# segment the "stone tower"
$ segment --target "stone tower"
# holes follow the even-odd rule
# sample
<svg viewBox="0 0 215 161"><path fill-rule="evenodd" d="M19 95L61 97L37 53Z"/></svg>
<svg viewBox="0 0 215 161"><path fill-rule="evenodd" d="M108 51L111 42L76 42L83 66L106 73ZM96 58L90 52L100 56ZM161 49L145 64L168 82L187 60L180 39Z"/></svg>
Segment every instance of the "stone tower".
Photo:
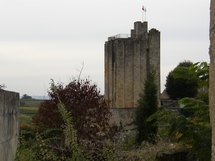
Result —
<svg viewBox="0 0 215 161"><path fill-rule="evenodd" d="M105 42L105 98L110 101L110 107L115 108L131 108L136 107L140 92L143 92L144 82L146 80L148 72L152 69L156 71L156 84L158 88L158 97L160 93L160 33L157 29L152 29L148 32L148 22L134 22L134 28L131 32L131 36L123 35L118 35L111 37L109 37L107 42Z"/></svg>

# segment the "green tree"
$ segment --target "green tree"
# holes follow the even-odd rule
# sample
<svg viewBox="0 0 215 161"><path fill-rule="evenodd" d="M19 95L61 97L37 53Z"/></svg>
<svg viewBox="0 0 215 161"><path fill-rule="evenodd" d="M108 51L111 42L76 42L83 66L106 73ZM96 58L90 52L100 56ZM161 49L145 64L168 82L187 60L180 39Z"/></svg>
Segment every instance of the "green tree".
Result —
<svg viewBox="0 0 215 161"><path fill-rule="evenodd" d="M196 72L190 68L193 64L190 62L184 61L186 62L181 62L175 69L168 74L166 84L166 89L167 93L171 99L180 99L186 97L194 97L197 95L198 91L198 77Z"/></svg>
<svg viewBox="0 0 215 161"><path fill-rule="evenodd" d="M158 104L157 95L157 88L155 82L155 72L150 72L146 81L145 80L144 89L144 93L140 94L140 98L138 101L138 106L136 112L136 119L137 131L136 142L140 144L142 141L146 141L154 143L155 141L155 137L157 133L157 125L155 124L155 120L149 121L147 121L147 118L151 115L157 111Z"/></svg>
<svg viewBox="0 0 215 161"><path fill-rule="evenodd" d="M209 64L206 62L198 62L189 67L190 70L196 73L196 74L198 78L198 84L199 88L204 88L209 86Z"/></svg>

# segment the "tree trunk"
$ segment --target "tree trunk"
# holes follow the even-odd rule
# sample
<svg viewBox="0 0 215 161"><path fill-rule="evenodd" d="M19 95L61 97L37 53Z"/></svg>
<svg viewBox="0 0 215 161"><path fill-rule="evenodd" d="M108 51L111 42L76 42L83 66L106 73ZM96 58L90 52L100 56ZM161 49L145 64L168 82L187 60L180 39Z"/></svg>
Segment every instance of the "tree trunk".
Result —
<svg viewBox="0 0 215 161"><path fill-rule="evenodd" d="M211 118L212 132L212 161L215 161L215 0L211 0L210 17L210 83L209 87L210 89L209 93L210 109Z"/></svg>

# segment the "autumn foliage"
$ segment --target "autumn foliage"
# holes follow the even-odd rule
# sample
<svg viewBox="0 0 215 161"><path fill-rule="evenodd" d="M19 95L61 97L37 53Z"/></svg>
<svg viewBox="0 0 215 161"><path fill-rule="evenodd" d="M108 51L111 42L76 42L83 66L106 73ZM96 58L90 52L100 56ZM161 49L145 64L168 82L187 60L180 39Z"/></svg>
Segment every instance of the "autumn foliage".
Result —
<svg viewBox="0 0 215 161"><path fill-rule="evenodd" d="M79 141L80 140L91 140L98 139L98 137L103 137L110 129L109 123L110 113L108 106L100 92L97 88L97 84L92 84L92 82L87 79L83 80L72 80L69 84L65 86L61 84L56 85L56 90L50 89L49 93L51 100L44 101L39 109L38 113L33 119L33 123L38 126L42 128L61 128L64 124L57 107L59 100L64 104L66 109L72 113L74 127L76 128Z"/></svg>

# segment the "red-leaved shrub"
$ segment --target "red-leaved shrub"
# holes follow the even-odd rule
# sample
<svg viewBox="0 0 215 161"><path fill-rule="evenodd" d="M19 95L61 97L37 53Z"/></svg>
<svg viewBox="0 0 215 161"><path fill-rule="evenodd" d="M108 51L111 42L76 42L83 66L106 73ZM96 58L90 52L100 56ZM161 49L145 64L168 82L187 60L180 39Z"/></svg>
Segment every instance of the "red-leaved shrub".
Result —
<svg viewBox="0 0 215 161"><path fill-rule="evenodd" d="M74 126L77 131L78 139L85 140L95 140L104 137L110 129L109 120L110 116L110 112L106 102L100 92L97 88L97 85L93 84L87 79L83 80L72 80L69 84L65 86L61 84L56 85L56 90L50 89L49 93L51 100L44 101L39 109L38 113L33 119L33 123L37 125L42 128L57 128L63 126L63 122L59 113L57 105L60 99L63 104L65 105L66 109L72 113L73 121Z"/></svg>

